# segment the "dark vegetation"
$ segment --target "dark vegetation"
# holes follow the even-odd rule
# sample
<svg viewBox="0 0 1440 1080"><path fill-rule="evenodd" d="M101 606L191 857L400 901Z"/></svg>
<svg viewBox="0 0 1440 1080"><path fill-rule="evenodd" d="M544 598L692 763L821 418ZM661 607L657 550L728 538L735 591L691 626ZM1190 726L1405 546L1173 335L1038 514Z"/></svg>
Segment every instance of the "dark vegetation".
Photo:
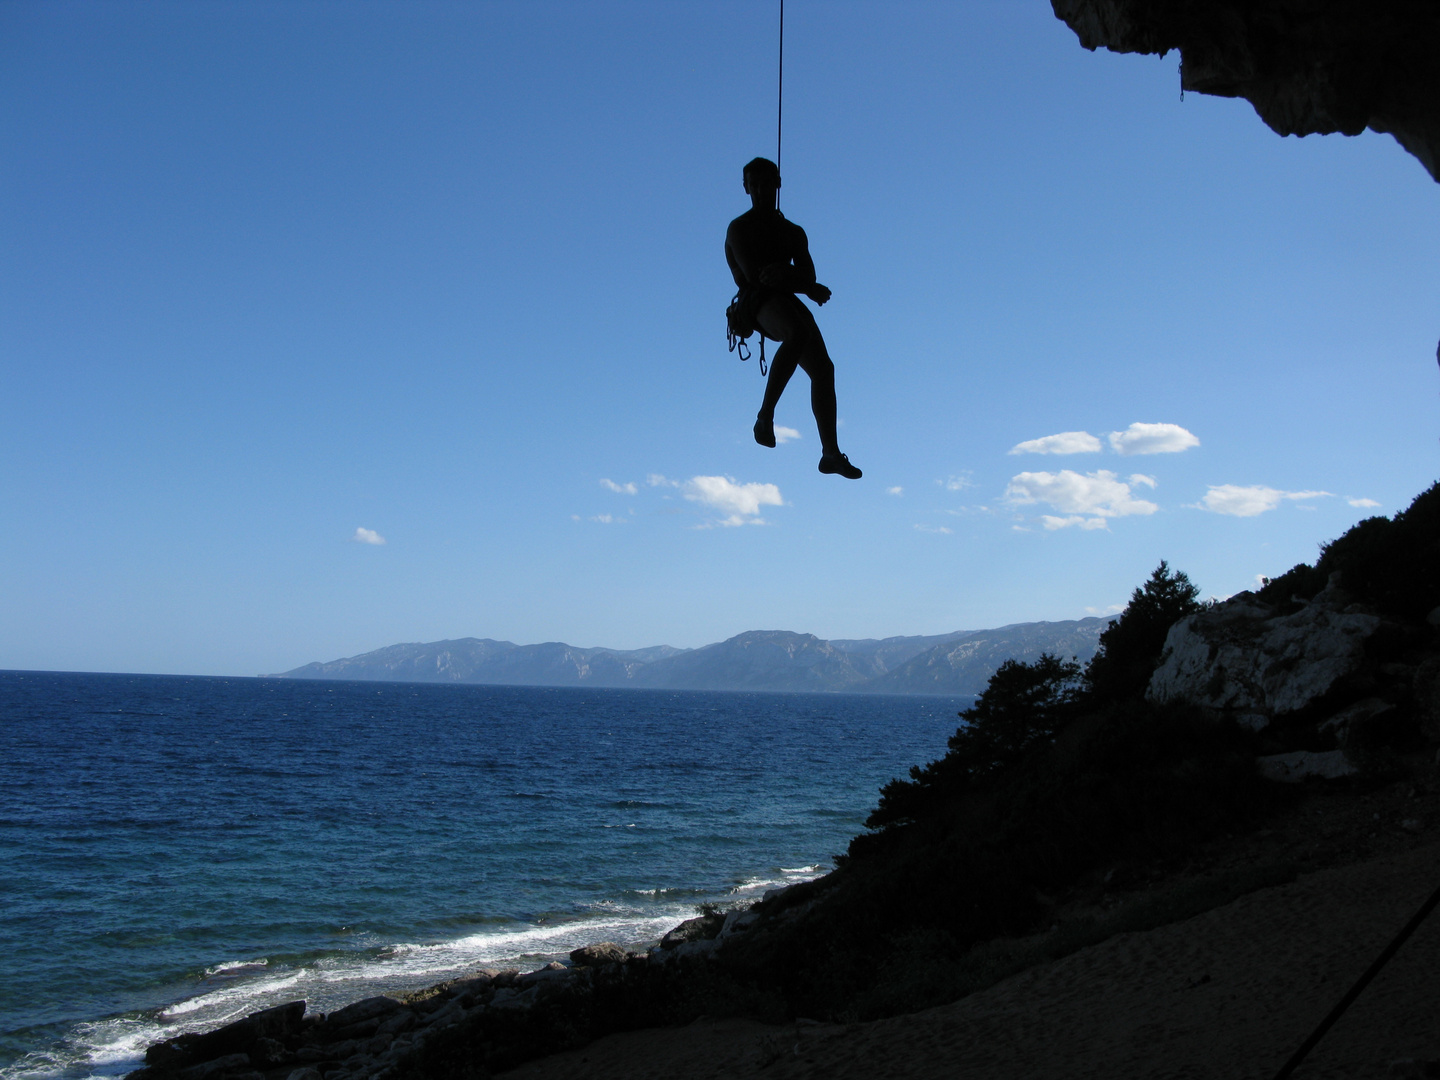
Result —
<svg viewBox="0 0 1440 1080"><path fill-rule="evenodd" d="M1409 508L1389 518L1374 516L1358 523L1338 539L1322 545L1316 565L1301 563L1276 579L1268 579L1257 595L1262 601L1278 606L1312 598L1325 586L1332 573L1340 572L1343 588L1357 600L1380 613L1403 623L1418 623L1440 603L1440 482L1416 497Z"/></svg>
<svg viewBox="0 0 1440 1080"><path fill-rule="evenodd" d="M1204 607L1187 576L1161 563L1102 637L1099 651L1085 668L1053 656L1001 666L948 744L948 754L886 785L865 833L853 840L836 873L814 886L822 901L767 930L763 924L736 945L739 965L781 988L792 1010L805 1015L874 1017L940 1003L974 988L976 944L1045 929L1058 895L1130 866L1177 859L1198 842L1249 826L1294 796L1294 790L1259 780L1254 767L1260 737L1184 706L1156 706L1143 697L1173 622ZM1440 604L1440 488L1437 483L1392 518L1368 518L1322 548L1315 567L1303 563L1265 586L1258 599L1281 608L1315 596L1335 572L1351 598L1398 622L1415 625Z"/></svg>
<svg viewBox="0 0 1440 1080"><path fill-rule="evenodd" d="M793 1009L805 1015L873 1017L934 1005L975 988L979 966L964 961L978 943L1045 929L1057 896L1088 878L1099 879L1124 864L1144 862L1254 820L1274 804L1278 794L1254 774L1254 736L1185 707L1155 707L1142 697L1172 623L1203 607L1189 578L1162 562L1102 637L1100 650L1086 667L1047 654L1032 664L1008 662L1000 668L948 744L948 754L884 786L878 806L829 879L816 887L826 894L810 910L769 930L763 924L733 946L738 965L779 981ZM1089 927L1069 947L1079 947L1098 927Z"/></svg>
<svg viewBox="0 0 1440 1080"><path fill-rule="evenodd" d="M865 823L872 829L886 829L925 818L982 779L998 776L1053 743L1059 733L1086 712L1141 697L1161 653L1168 628L1178 619L1201 609L1197 589L1183 572L1172 573L1163 559L1146 584L1135 590L1125 611L1101 636L1098 651L1082 672L1079 664L1046 654L1033 664L1007 661L997 670L975 705L959 714L965 723L948 741L949 751L943 759L910 769L910 781L894 780L881 789L880 805Z"/></svg>

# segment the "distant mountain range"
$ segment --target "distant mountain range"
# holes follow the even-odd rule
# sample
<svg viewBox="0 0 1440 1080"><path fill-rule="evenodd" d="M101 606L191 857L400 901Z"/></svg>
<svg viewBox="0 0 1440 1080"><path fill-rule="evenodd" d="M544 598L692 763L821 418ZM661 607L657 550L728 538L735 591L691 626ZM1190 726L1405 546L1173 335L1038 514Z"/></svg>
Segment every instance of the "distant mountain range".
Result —
<svg viewBox="0 0 1440 1080"><path fill-rule="evenodd" d="M624 687L707 690L828 691L898 694L974 695L983 692L992 673L1007 659L1034 661L1044 652L1088 661L1109 619L1089 618L1075 621L1021 623L990 630L935 635L829 641L790 631L750 631L721 642L686 651L663 645L635 650L581 648L558 642L529 645L475 638L394 645L357 656L304 666L272 677L286 678L413 682L450 682L508 685Z"/></svg>

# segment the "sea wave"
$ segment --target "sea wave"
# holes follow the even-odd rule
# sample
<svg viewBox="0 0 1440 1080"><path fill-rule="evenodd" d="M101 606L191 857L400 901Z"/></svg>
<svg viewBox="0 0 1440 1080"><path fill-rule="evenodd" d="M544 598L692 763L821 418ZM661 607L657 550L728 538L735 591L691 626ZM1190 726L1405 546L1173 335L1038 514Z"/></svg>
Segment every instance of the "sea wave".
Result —
<svg viewBox="0 0 1440 1080"><path fill-rule="evenodd" d="M247 970L266 967L269 962L267 958L258 958L251 960L226 961L205 969L205 976L210 977L225 975L230 975Z"/></svg>
<svg viewBox="0 0 1440 1080"><path fill-rule="evenodd" d="M84 1078L110 1078L122 1076L141 1065L146 1047L167 1036L165 1025L147 1017L121 1017L100 1021L76 1024L59 1043L28 1054L0 1070L0 1080L80 1080Z"/></svg>

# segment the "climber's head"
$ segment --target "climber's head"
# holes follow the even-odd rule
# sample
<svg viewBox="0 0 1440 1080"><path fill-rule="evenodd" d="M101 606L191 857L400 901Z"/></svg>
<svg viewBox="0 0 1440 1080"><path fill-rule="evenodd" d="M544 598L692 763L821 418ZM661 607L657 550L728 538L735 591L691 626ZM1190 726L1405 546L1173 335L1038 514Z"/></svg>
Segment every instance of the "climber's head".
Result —
<svg viewBox="0 0 1440 1080"><path fill-rule="evenodd" d="M746 164L742 172L742 177L745 193L754 195L757 190L775 191L781 187L781 179L778 167L774 162L762 157L756 157Z"/></svg>

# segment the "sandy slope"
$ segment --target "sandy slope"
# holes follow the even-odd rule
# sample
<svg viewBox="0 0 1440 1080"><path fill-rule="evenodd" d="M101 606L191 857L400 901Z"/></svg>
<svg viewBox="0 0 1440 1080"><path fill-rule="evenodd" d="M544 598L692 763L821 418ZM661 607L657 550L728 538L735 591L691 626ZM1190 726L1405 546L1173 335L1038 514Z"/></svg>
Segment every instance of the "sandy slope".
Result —
<svg viewBox="0 0 1440 1080"><path fill-rule="evenodd" d="M507 1080L689 1078L909 1077L990 1080L1018 1078L1225 1078L1269 1078L1440 882L1440 843L1428 845L1306 875L1291 884L1265 889L1186 921L1143 933L1125 934L1013 977L951 1005L866 1024L772 1027L743 1020L699 1020L683 1029L652 1030L611 1036L578 1050L529 1063L505 1074ZM1296 1078L1377 1078L1389 1075L1388 1063L1405 1058L1440 1059L1440 915L1439 911L1424 924L1296 1073Z"/></svg>

